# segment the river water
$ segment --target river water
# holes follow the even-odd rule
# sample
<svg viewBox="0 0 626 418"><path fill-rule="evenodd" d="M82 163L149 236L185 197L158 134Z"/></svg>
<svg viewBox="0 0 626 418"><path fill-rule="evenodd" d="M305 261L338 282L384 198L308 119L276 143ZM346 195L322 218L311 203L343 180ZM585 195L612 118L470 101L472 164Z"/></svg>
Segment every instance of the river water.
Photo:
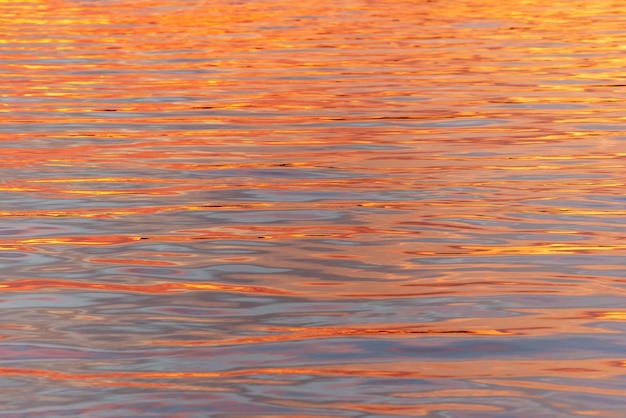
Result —
<svg viewBox="0 0 626 418"><path fill-rule="evenodd" d="M626 105L626 7L622 0L515 1L465 0L0 0L0 417L346 417L379 418L406 417L623 417L626 409Z"/></svg>

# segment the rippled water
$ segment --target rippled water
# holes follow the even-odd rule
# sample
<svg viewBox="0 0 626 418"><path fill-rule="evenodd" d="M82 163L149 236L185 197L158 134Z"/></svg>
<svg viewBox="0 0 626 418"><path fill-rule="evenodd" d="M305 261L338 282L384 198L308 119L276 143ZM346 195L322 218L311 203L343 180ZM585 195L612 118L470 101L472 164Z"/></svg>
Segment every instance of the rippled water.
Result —
<svg viewBox="0 0 626 418"><path fill-rule="evenodd" d="M626 133L626 7L621 0L516 1L462 0L185 0L0 0L0 297L0 414L4 417L398 417L623 417L626 409L626 222Z"/></svg>

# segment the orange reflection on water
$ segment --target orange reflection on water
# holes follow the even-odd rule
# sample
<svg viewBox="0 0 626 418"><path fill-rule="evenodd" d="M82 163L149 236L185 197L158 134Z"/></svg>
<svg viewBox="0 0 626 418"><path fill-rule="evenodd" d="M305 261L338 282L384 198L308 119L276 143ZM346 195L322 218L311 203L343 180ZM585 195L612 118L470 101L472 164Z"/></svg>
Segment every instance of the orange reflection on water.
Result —
<svg viewBox="0 0 626 418"><path fill-rule="evenodd" d="M624 411L621 327L624 290L624 109L623 102L625 5L615 0L502 2L478 0L298 1L138 1L0 1L0 148L0 261L3 319L1 384L10 390L32 382L33 402L0 397L0 410L28 414L35 405L60 416L78 404L95 411L118 410L157 415L171 398L183 415L205 414L214 407L223 416L299 416L380 414L418 416L468 414L491 416L615 415ZM200 401L186 393L203 391Z"/></svg>
<svg viewBox="0 0 626 418"><path fill-rule="evenodd" d="M172 292L195 291L199 290L212 291L224 291L286 295L290 293L280 290L257 286L241 286L227 285L215 283L165 283L142 285L135 285L112 283L76 282L66 280L40 279L23 279L10 282L3 282L0 286L4 291L33 291L43 289L51 289L55 288L66 289L88 289L97 290L165 294Z"/></svg>
<svg viewBox="0 0 626 418"><path fill-rule="evenodd" d="M594 319L605 320L626 320L626 312L620 311L608 311L604 312L593 312L592 315Z"/></svg>
<svg viewBox="0 0 626 418"><path fill-rule="evenodd" d="M302 330L285 328L276 328L264 329L264 331L278 333L270 336L223 339L216 341L209 340L203 341L152 341L151 344L156 345L190 346L209 345L232 345L266 343L288 341L297 341L305 339L335 338L349 336L389 336L393 335L407 337L430 334L435 335L462 335L466 334L481 335L516 335L510 332L495 330L451 329L429 329L427 326L422 329L406 328L383 327L374 329L360 328L335 328L331 329L310 327ZM441 326L446 324L433 324L433 326Z"/></svg>

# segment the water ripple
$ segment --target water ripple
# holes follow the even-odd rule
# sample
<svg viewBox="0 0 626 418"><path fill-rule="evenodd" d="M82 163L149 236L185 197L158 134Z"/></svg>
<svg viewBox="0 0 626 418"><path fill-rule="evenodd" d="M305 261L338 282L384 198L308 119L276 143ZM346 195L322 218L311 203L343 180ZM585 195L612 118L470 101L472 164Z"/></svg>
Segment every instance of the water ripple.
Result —
<svg viewBox="0 0 626 418"><path fill-rule="evenodd" d="M0 2L0 74L6 82L0 86L0 271L0 354L0 414L4 417L299 417L622 417L624 409L624 254L623 71L624 7L613 0L504 3L478 0L349 2L312 1L137 1L32 0Z"/></svg>

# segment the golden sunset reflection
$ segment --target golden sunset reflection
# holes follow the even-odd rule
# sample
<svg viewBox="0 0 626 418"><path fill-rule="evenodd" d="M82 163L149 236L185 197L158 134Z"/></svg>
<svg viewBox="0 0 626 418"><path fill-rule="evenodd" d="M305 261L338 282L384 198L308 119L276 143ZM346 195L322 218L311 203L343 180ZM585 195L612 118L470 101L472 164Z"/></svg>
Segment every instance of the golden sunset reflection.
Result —
<svg viewBox="0 0 626 418"><path fill-rule="evenodd" d="M108 417L112 413L141 416L290 417L336 416L513 417L591 416L622 418L624 409L625 236L625 170L626 6L623 1L345 0L245 0L183 1L161 0L0 0L0 218L0 307L4 310L0 327L0 415Z"/></svg>

